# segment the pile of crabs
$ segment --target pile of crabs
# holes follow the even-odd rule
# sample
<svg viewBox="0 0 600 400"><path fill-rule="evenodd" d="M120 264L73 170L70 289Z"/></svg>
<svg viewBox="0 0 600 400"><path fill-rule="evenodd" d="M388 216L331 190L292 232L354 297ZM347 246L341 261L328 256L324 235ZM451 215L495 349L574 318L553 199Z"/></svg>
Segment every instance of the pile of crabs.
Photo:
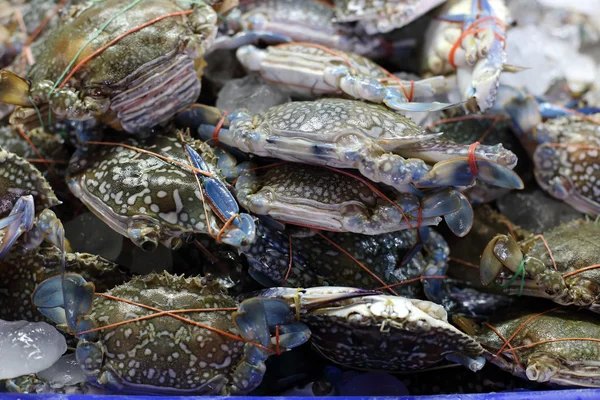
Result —
<svg viewBox="0 0 600 400"><path fill-rule="evenodd" d="M513 21L503 0L333 0L190 0L2 1L0 18L0 320L49 321L63 332L86 379L75 388L51 387L34 373L2 382L7 391L85 391L91 386L118 393L183 394L278 394L308 382L311 395L340 393L322 367L384 371L408 382L418 372L423 385L440 391L499 390L495 383L513 381L506 387L600 387L600 113L566 86L552 101L500 83L501 74L518 74L521 66L508 65L505 47ZM127 240L123 251L170 249L175 261L169 273L157 258L146 257L150 273L137 275L114 260L80 251L62 225L88 211ZM453 387L460 379L446 377L443 387L428 378L453 375L479 384L468 389ZM215 95L224 85L230 91L225 108ZM265 90L270 94L258 101L251 96ZM409 72L391 74L383 65Z"/></svg>

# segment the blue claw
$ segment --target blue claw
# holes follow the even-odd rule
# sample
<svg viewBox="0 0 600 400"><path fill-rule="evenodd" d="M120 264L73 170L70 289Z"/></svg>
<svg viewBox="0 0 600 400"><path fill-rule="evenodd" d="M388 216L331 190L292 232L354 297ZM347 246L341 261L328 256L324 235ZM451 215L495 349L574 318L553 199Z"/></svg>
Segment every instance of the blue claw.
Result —
<svg viewBox="0 0 600 400"><path fill-rule="evenodd" d="M478 172L477 174L477 178L486 183L494 186L511 189L523 189L524 185L519 175L512 170L500 164L486 160L477 160L476 163Z"/></svg>
<svg viewBox="0 0 600 400"><path fill-rule="evenodd" d="M203 182L202 189L212 211L224 222L233 218L232 224L240 229L242 232L232 233L231 237L225 240L230 244L238 246L244 243L253 242L256 228L252 217L246 214L239 214L240 209L235 198L222 181L196 172L196 176ZM187 144L185 144L185 148L194 167L205 172L209 172L208 166L197 151Z"/></svg>
<svg viewBox="0 0 600 400"><path fill-rule="evenodd" d="M478 14L491 15L495 14L492 7L488 0L473 0L472 6L473 10L473 14Z"/></svg>
<svg viewBox="0 0 600 400"><path fill-rule="evenodd" d="M0 221L0 228L3 232L2 242L0 244L0 259L6 255L15 242L23 233L32 229L35 215L35 209L33 196L27 195L19 198L15 203L9 215L4 219Z"/></svg>
<svg viewBox="0 0 600 400"><path fill-rule="evenodd" d="M185 148L190 157L191 160L194 167L205 172L210 172L208 165L206 163L200 155L192 147L187 144L185 144ZM205 176L199 173L196 173L196 175L203 179Z"/></svg>
<svg viewBox="0 0 600 400"><path fill-rule="evenodd" d="M461 201L451 190L447 189L448 190L442 190L426 197L422 201L422 217L426 218L446 215L457 210L461 205ZM418 211L413 210L410 214L414 217L418 217Z"/></svg>
<svg viewBox="0 0 600 400"><path fill-rule="evenodd" d="M417 182L417 187L423 188L427 187L448 186L462 186L467 187L473 185L476 177L489 184L494 186L511 189L523 189L524 185L518 174L503 165L487 160L476 160L477 172L476 176L473 173L468 159L460 157L436 163L426 178Z"/></svg>
<svg viewBox="0 0 600 400"><path fill-rule="evenodd" d="M279 325L286 325L294 322L294 315L289 305L282 300L273 298L250 298L242 302L235 313L232 316L234 323L244 338L252 341L257 340L262 346L269 347L271 343L271 338L270 327L274 328ZM298 332L297 328L291 328L290 333ZM293 343L295 339L291 338L289 344Z"/></svg>
<svg viewBox="0 0 600 400"><path fill-rule="evenodd" d="M427 261L428 263L421 276L423 278L430 276L445 276L448 268L448 257L449 249L447 244L440 234L432 230L428 230L426 235L423 236L422 239L428 251ZM443 279L436 278L434 279L423 279L423 289L426 296L429 300L442 305L448 297L449 293L445 287Z"/></svg>
<svg viewBox="0 0 600 400"><path fill-rule="evenodd" d="M42 314L46 316L59 325L67 325L71 330L76 331L80 330L79 323L80 318L90 312L92 306L94 290L95 290L93 283L88 283L84 278L77 274L69 274L64 274L64 279L61 275L50 278L44 281L37 286L32 295L32 301Z"/></svg>
<svg viewBox="0 0 600 400"><path fill-rule="evenodd" d="M84 278L77 274L65 274L62 282L62 286L65 312L68 326L73 330L77 332L80 331L79 323L80 317L89 314L92 308L93 299L95 290L93 283L88 283Z"/></svg>
<svg viewBox="0 0 600 400"><path fill-rule="evenodd" d="M35 307L40 308L45 308L62 307L64 303L61 274L47 279L38 285L35 289L32 295L32 302Z"/></svg>
<svg viewBox="0 0 600 400"><path fill-rule="evenodd" d="M309 328L305 324L301 322L295 322L279 326L279 337L278 344L281 349L291 349L299 346L307 342L310 338L311 333Z"/></svg>
<svg viewBox="0 0 600 400"><path fill-rule="evenodd" d="M473 225L474 213L470 202L466 196L457 191L453 191L456 196L461 200L461 206L455 211L444 215L444 220L451 231L458 237L463 237L467 235L471 229Z"/></svg>
<svg viewBox="0 0 600 400"><path fill-rule="evenodd" d="M208 124L214 126L221 120L223 113L218 108L200 104L194 104L194 105L180 113L175 119L178 126L189 128L195 128L202 124ZM224 125L226 128L230 122L225 118Z"/></svg>

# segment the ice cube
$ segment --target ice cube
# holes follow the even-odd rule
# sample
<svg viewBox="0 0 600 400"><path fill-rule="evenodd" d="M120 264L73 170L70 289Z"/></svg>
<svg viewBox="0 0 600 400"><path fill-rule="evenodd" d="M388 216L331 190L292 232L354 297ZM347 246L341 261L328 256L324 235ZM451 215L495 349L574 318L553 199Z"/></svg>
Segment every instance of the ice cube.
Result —
<svg viewBox="0 0 600 400"><path fill-rule="evenodd" d="M115 260L121 252L123 241L123 236L119 234L98 218L92 212L87 212L66 223L65 226L65 233L74 251L95 254L110 260Z"/></svg>
<svg viewBox="0 0 600 400"><path fill-rule="evenodd" d="M273 106L286 103L291 101L290 96L284 92L276 85L266 82L256 75L251 75L246 77L229 81L220 91L215 105L220 109L230 111L241 108L245 108L249 110L251 114L259 113Z"/></svg>
<svg viewBox="0 0 600 400"><path fill-rule="evenodd" d="M67 349L66 339L54 327L44 322L37 322L19 321L9 322L0 320L0 375L0 379L10 379L24 375L37 373L46 369L53 365Z"/></svg>
<svg viewBox="0 0 600 400"><path fill-rule="evenodd" d="M42 371L37 374L39 378L47 382L54 390L66 386L72 386L83 382L86 380L85 375L78 362L77 361L74 353L62 357L49 368Z"/></svg>

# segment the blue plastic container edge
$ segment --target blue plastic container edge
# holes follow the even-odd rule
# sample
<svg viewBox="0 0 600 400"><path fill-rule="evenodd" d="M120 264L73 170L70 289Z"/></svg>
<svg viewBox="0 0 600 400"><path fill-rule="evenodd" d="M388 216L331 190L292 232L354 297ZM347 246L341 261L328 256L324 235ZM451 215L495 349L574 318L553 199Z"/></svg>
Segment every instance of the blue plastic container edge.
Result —
<svg viewBox="0 0 600 400"><path fill-rule="evenodd" d="M600 389L569 389L565 390L508 392L477 394L461 394L426 396L380 397L359 397L341 396L336 398L341 400L345 399L362 400L390 399L407 400L592 400L596 400L600 399ZM184 396L180 397L174 396L100 395L67 395L45 394L24 394L0 393L0 400L114 400L118 398L125 398L128 400L179 400L183 398L193 400L222 399L263 400L268 397L254 397L245 396L230 397L208 396ZM309 399L309 397L269 397L270 399L293 400Z"/></svg>

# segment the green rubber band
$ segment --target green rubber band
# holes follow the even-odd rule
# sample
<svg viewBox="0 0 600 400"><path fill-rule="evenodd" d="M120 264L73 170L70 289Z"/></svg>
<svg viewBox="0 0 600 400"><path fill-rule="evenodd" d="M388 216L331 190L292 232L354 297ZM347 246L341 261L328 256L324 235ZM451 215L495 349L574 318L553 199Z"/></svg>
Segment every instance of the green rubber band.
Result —
<svg viewBox="0 0 600 400"><path fill-rule="evenodd" d="M525 279L525 260L523 259L514 275L511 278L508 282L500 286L504 289L512 285L520 275L522 275L521 290L521 294L524 285Z"/></svg>
<svg viewBox="0 0 600 400"><path fill-rule="evenodd" d="M127 11L132 8L143 0L135 0L127 6L122 9L118 12L102 25L92 37L80 48L71 61L65 69L54 85L49 94L53 93L58 86L62 80L67 74L70 69L77 59L88 45L94 40L105 30L107 26L111 23L118 17Z"/></svg>

